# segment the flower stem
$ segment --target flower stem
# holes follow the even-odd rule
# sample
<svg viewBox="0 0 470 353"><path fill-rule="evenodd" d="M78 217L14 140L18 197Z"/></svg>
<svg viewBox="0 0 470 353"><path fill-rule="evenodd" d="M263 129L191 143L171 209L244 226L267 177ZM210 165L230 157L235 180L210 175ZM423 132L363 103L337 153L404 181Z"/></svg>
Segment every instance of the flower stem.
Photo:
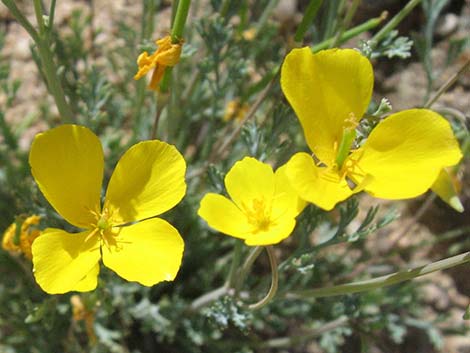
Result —
<svg viewBox="0 0 470 353"><path fill-rule="evenodd" d="M10 11L14 17L20 24L29 34L36 43L39 39L39 36L37 32L31 23L21 12L16 5L14 1L10 0L1 0L4 4Z"/></svg>
<svg viewBox="0 0 470 353"><path fill-rule="evenodd" d="M227 280L226 285L229 288L233 288L235 285L236 280L237 276L236 276L240 261L242 249L242 242L237 240L237 241L234 248L233 253L232 261Z"/></svg>
<svg viewBox="0 0 470 353"><path fill-rule="evenodd" d="M370 42L372 47L373 46L377 45L381 39L382 39L402 21L411 11L415 7L422 1L420 0L410 0L403 8L403 9L396 14L384 27L371 38Z"/></svg>
<svg viewBox="0 0 470 353"><path fill-rule="evenodd" d="M69 105L66 100L64 92L61 84L57 75L57 68L53 60L52 52L50 51L49 47L45 41L41 40L40 43L36 43L38 46L39 53L48 85L50 93L52 94L60 115L64 122L71 122L72 120L73 114Z"/></svg>
<svg viewBox="0 0 470 353"><path fill-rule="evenodd" d="M264 247L258 246L254 248L253 248L246 259L245 262L240 270L239 274L234 287L235 291L235 293L238 293L244 281L254 262L261 253Z"/></svg>
<svg viewBox="0 0 470 353"><path fill-rule="evenodd" d="M177 8L176 13L172 27L171 34L171 39L173 44L177 44L181 42L183 35L184 29L189 11L191 0L179 0ZM160 84L160 92L164 93L168 92L170 84L173 67L167 67L165 71L164 75Z"/></svg>
<svg viewBox="0 0 470 353"><path fill-rule="evenodd" d="M438 100L440 96L450 88L465 71L470 70L470 60L469 58L460 69L447 80L429 100L425 103L423 107L425 108L429 108Z"/></svg>
<svg viewBox="0 0 470 353"><path fill-rule="evenodd" d="M386 17L386 11L379 17L373 18L343 33L337 43L339 45L347 41L352 38L353 38L362 33L370 30L378 26ZM311 47L312 52L317 52L324 49L329 48L335 39L334 37L333 37L326 40Z"/></svg>
<svg viewBox="0 0 470 353"><path fill-rule="evenodd" d="M271 284L270 288L267 294L263 299L256 303L249 305L249 309L253 310L257 310L263 307L269 303L274 297L277 291L278 287L278 274L277 261L275 256L274 251L272 246L266 246L265 248L268 254L271 270L272 275Z"/></svg>
<svg viewBox="0 0 470 353"><path fill-rule="evenodd" d="M301 22L298 27L294 36L294 41L297 43L301 43L308 28L312 23L319 9L323 2L323 0L311 0L306 10Z"/></svg>
<svg viewBox="0 0 470 353"><path fill-rule="evenodd" d="M354 16L359 5L361 0L354 0L349 8L344 20L343 20L337 33L334 38L334 40L331 45L331 47L333 47L337 46L340 40L342 35L347 27L349 27L350 24Z"/></svg>
<svg viewBox="0 0 470 353"><path fill-rule="evenodd" d="M40 0L34 0L34 7L39 29L39 34L37 31L16 6L14 2L10 0L2 0L2 1L16 19L30 35L37 46L44 74L46 78L46 82L50 93L53 97L62 119L67 122L71 121L73 115L69 105L66 100L65 95L58 77L57 74L57 68L54 62L52 53L49 44L49 39L50 29L47 30L43 20L43 12Z"/></svg>
<svg viewBox="0 0 470 353"><path fill-rule="evenodd" d="M186 21L189 11L191 0L179 0L178 5L174 22L171 33L172 43L176 44L180 42L183 36L183 33Z"/></svg>
<svg viewBox="0 0 470 353"><path fill-rule="evenodd" d="M461 254L451 257L429 264L412 269L405 270L382 276L368 280L354 282L335 286L309 290L291 292L286 294L286 298L315 298L328 297L361 292L372 290L396 284L434 272L451 268L464 263L470 262L470 252L466 252Z"/></svg>

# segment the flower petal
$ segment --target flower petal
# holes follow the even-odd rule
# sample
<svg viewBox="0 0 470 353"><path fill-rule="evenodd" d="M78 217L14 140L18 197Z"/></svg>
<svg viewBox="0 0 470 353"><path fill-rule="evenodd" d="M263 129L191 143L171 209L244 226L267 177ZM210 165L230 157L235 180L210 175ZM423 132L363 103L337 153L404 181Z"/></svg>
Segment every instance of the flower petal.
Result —
<svg viewBox="0 0 470 353"><path fill-rule="evenodd" d="M326 50L313 54L309 47L294 49L288 54L282 66L281 77L281 86L283 91L301 123L308 145L318 158L331 167L336 158L337 149L342 139L343 128L352 126L360 120L366 110L371 97L373 85L373 71L369 60L353 49L334 49Z"/></svg>
<svg viewBox="0 0 470 353"><path fill-rule="evenodd" d="M245 239L250 233L253 228L253 225L249 224L246 216L232 201L221 195L210 193L205 195L201 201L200 207L197 214L206 221L209 226L225 234L238 238Z"/></svg>
<svg viewBox="0 0 470 353"><path fill-rule="evenodd" d="M116 241L116 245L106 246L102 246L103 259L103 263L109 268L116 272L120 276L129 281L135 281L147 286L151 286L162 281L170 281L174 279L180 267L184 248L184 243L178 231L170 223L158 218L153 218L129 226L112 228L117 232Z"/></svg>
<svg viewBox="0 0 470 353"><path fill-rule="evenodd" d="M300 198L296 190L292 186L286 173L287 165L283 165L276 170L275 175L275 193L272 208L272 219L276 220L282 217L285 218L294 218L303 211L306 205L306 202Z"/></svg>
<svg viewBox="0 0 470 353"><path fill-rule="evenodd" d="M284 217L278 222L273 225L271 225L267 231L262 231L258 232L246 237L245 242L246 245L253 246L269 245L276 244L288 237L289 237L294 229L296 222L294 218L288 218Z"/></svg>
<svg viewBox="0 0 470 353"><path fill-rule="evenodd" d="M228 193L237 206L242 210L252 206L253 199L263 201L267 204L271 204L273 198L275 186L274 175L273 171L270 165L261 162L251 157L245 157L243 160L236 162L227 174L225 178L225 185Z"/></svg>
<svg viewBox="0 0 470 353"><path fill-rule="evenodd" d="M369 174L373 178L365 185L365 190L374 196L387 199L402 199L415 197L427 191L433 184L437 178L442 168L457 164L462 156L458 143L454 136L449 123L437 113L424 109L411 109L394 114L379 123L371 133L361 149L351 155L363 153L357 164L359 171L365 175Z"/></svg>
<svg viewBox="0 0 470 353"><path fill-rule="evenodd" d="M182 156L174 146L158 140L141 142L131 147L120 159L112 175L107 189L105 207L110 207L110 214L113 214L113 221L116 225L139 220L158 215L174 207L183 197L186 191L185 175L186 164Z"/></svg>
<svg viewBox="0 0 470 353"><path fill-rule="evenodd" d="M99 263L97 263L82 280L75 285L74 290L74 291L85 292L94 290L97 286L99 270L100 268Z"/></svg>
<svg viewBox="0 0 470 353"><path fill-rule="evenodd" d="M99 236L93 236L89 237L90 231L72 234L59 229L48 228L34 241L32 247L34 271L34 275L39 286L46 292L50 294L58 294L76 290L81 291L86 291L93 290L96 286L96 278L97 274L96 267L100 258Z"/></svg>
<svg viewBox="0 0 470 353"><path fill-rule="evenodd" d="M104 165L102 148L98 137L85 127L76 125L63 125L37 135L32 144L29 157L29 161L33 176L45 197L59 214L71 224L81 228L88 228L95 220L95 213L100 211L100 195Z"/></svg>
<svg viewBox="0 0 470 353"><path fill-rule="evenodd" d="M459 198L458 194L461 189L461 184L460 180L456 177L455 173L449 168L443 168L438 177L431 187L431 189L434 193L438 195L440 199L459 212L464 212L464 207L462 203Z"/></svg>
<svg viewBox="0 0 470 353"><path fill-rule="evenodd" d="M326 210L330 210L339 202L351 196L353 192L349 187L345 179L340 177L338 173L324 167L317 167L312 157L306 153L301 152L294 155L288 162L286 172L292 186L302 198Z"/></svg>

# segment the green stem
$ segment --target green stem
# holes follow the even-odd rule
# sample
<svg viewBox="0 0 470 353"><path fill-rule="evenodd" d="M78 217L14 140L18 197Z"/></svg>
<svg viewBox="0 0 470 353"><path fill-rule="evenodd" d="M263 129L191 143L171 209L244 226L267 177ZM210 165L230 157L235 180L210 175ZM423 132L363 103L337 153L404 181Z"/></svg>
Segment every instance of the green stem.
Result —
<svg viewBox="0 0 470 353"><path fill-rule="evenodd" d="M31 23L21 12L16 5L14 1L8 0L1 0L4 4L10 11L14 17L29 34L35 42L39 42L39 36L37 32Z"/></svg>
<svg viewBox="0 0 470 353"><path fill-rule="evenodd" d="M378 26L385 18L386 14L384 12L380 17L374 18L367 21L349 30L344 32L339 39L338 44L339 45L360 34L368 31ZM312 52L317 52L324 49L329 48L335 38L333 37L311 47Z"/></svg>
<svg viewBox="0 0 470 353"><path fill-rule="evenodd" d="M256 303L249 305L249 309L253 310L257 310L263 307L269 303L274 297L277 291L278 287L278 272L277 263L273 248L272 246L265 246L266 250L268 254L271 270L272 275L271 284L270 288L267 294L263 299Z"/></svg>
<svg viewBox="0 0 470 353"><path fill-rule="evenodd" d="M349 27L349 26L356 11L359 5L361 0L354 0L349 8L344 20L341 24L339 29L330 47L332 47L332 48L337 46L340 40L342 35L347 27Z"/></svg>
<svg viewBox="0 0 470 353"><path fill-rule="evenodd" d="M316 289L299 291L288 293L287 292L286 297L291 298L315 298L328 297L361 292L368 291L396 284L434 272L454 267L458 265L466 263L470 261L470 252L466 252L461 254L426 265L415 268L397 272L387 275L367 280L349 283L335 286Z"/></svg>
<svg viewBox="0 0 470 353"><path fill-rule="evenodd" d="M42 67L48 85L49 91L53 96L62 119L67 122L71 121L73 115L69 105L66 100L65 95L58 77L57 74L57 68L54 62L52 53L49 47L48 33L46 30L43 20L43 12L40 0L34 0L34 8L40 30L39 34L27 19L22 14L15 4L10 0L1 0L9 9L20 24L28 31L38 48L39 55L41 60Z"/></svg>
<svg viewBox="0 0 470 353"><path fill-rule="evenodd" d="M234 288L237 276L236 276L240 262L242 250L243 245L241 241L237 240L233 253L232 261L227 280L226 285L226 287L230 288Z"/></svg>
<svg viewBox="0 0 470 353"><path fill-rule="evenodd" d="M177 44L181 42L183 35L185 25L189 11L191 0L179 0L177 8L176 13L172 27L171 34L171 39L173 44ZM171 81L171 74L174 67L167 67L165 71L164 75L160 84L160 92L164 93L168 92Z"/></svg>
<svg viewBox="0 0 470 353"><path fill-rule="evenodd" d="M456 82L460 75L461 75L470 68L470 60L469 58L460 69L447 80L429 100L425 103L423 107L425 108L429 108L438 100L441 95L445 92Z"/></svg>
<svg viewBox="0 0 470 353"><path fill-rule="evenodd" d="M191 0L180 0L178 5L174 22L171 33L172 43L176 44L180 42L183 36L183 33L186 21L189 11Z"/></svg>
<svg viewBox="0 0 470 353"><path fill-rule="evenodd" d="M298 43L302 42L305 34L309 27L312 23L319 9L323 2L323 0L311 0L300 23L294 36L294 42Z"/></svg>
<svg viewBox="0 0 470 353"><path fill-rule="evenodd" d="M402 21L422 0L410 0L401 11L396 14L381 30L374 35L370 41L372 47L376 45L380 42L381 38L382 39Z"/></svg>
<svg viewBox="0 0 470 353"><path fill-rule="evenodd" d="M247 258L240 271L234 287L236 293L238 292L243 284L244 281L254 262L261 253L264 247L258 246L254 248L253 248L251 252L249 254Z"/></svg>
<svg viewBox="0 0 470 353"><path fill-rule="evenodd" d="M73 114L69 105L66 100L64 92L61 84L57 75L57 69L53 59L52 53L49 48L46 41L41 40L35 44L37 44L40 57L49 90L52 95L53 96L60 115L64 122L68 122L72 121Z"/></svg>
<svg viewBox="0 0 470 353"><path fill-rule="evenodd" d="M45 31L45 27L43 17L43 12L41 0L33 0L36 18L39 27L39 31L40 35L44 35Z"/></svg>

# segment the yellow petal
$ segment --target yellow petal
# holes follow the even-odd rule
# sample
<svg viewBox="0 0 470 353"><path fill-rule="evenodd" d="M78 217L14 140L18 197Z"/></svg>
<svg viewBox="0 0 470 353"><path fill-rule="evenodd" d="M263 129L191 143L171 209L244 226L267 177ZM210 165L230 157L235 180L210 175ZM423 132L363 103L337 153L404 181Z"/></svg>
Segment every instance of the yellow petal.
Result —
<svg viewBox="0 0 470 353"><path fill-rule="evenodd" d="M37 135L32 143L29 158L32 173L41 191L56 211L70 223L81 228L88 228L95 219L93 212L100 212L100 195L104 166L102 149L99 139L86 127L74 125L63 125Z"/></svg>
<svg viewBox="0 0 470 353"><path fill-rule="evenodd" d="M183 197L186 191L185 175L186 167L184 159L174 146L157 140L141 142L131 147L120 159L112 175L107 189L105 207L109 207L113 220L116 225L143 219L161 214L175 206Z"/></svg>
<svg viewBox="0 0 470 353"><path fill-rule="evenodd" d="M253 201L258 200L265 203L266 205L270 205L273 199L275 184L273 171L271 166L261 162L251 157L245 157L242 161L237 161L225 177L225 185L228 193L237 206L242 210L251 207Z"/></svg>
<svg viewBox="0 0 470 353"><path fill-rule="evenodd" d="M339 174L333 170L323 167L316 166L312 157L306 153L297 153L288 161L287 166L286 173L292 186L297 192L300 197L326 210L330 210L339 202L346 199L353 194L344 178L341 178Z"/></svg>
<svg viewBox="0 0 470 353"><path fill-rule="evenodd" d="M93 290L96 286L96 280L97 272L95 268L100 258L99 241L99 236L92 236L87 239L90 234L90 231L72 234L59 229L48 228L33 243L32 248L34 271L34 275L39 286L46 292L50 294L57 294L77 290L82 291Z"/></svg>
<svg viewBox="0 0 470 353"><path fill-rule="evenodd" d="M282 66L281 77L281 87L288 100L300 121L309 147L321 161L331 166L336 158L337 149L342 139L343 127L351 127L360 120L366 110L372 93L373 83L373 71L370 62L357 51L350 49L334 49L326 50L313 54L309 47L299 49L294 49L288 54Z"/></svg>
<svg viewBox="0 0 470 353"><path fill-rule="evenodd" d="M461 188L461 183L457 178L452 171L447 168L442 169L438 177L431 187L432 191L438 195L442 200L457 211L459 212L463 212L464 208L459 198L458 193Z"/></svg>
<svg viewBox="0 0 470 353"><path fill-rule="evenodd" d="M180 267L184 246L183 240L176 229L170 223L158 218L153 218L129 226L114 228L113 231L118 232L115 239L117 246L102 246L103 262L106 266L114 271L120 276L129 281L134 281L147 286L151 286L162 281L170 281L174 279Z"/></svg>
<svg viewBox="0 0 470 353"><path fill-rule="evenodd" d="M250 233L254 225L250 225L246 216L235 204L224 196L212 193L210 193L205 195L201 201L200 207L197 214L206 221L209 226L225 234L238 238L245 239Z"/></svg>
<svg viewBox="0 0 470 353"><path fill-rule="evenodd" d="M260 231L249 236L245 240L246 245L253 246L269 245L276 244L290 236L290 235L294 229L296 222L294 218L282 218L277 222L271 225L268 230L264 231Z"/></svg>
<svg viewBox="0 0 470 353"><path fill-rule="evenodd" d="M432 185L444 167L455 165L461 159L462 155L449 123L437 113L423 109L411 109L394 114L379 123L369 136L363 147L351 155L352 158L362 153L357 169L365 175L369 174L373 177L365 186L365 190L374 196L387 199L402 199L415 197L427 191Z"/></svg>
<svg viewBox="0 0 470 353"><path fill-rule="evenodd" d="M96 263L96 264L83 279L74 286L74 291L85 292L94 290L97 286L99 270L99 263Z"/></svg>
<svg viewBox="0 0 470 353"><path fill-rule="evenodd" d="M275 175L275 190L274 199L272 207L272 216L271 218L275 220L282 217L289 218L294 218L303 211L306 205L305 201L299 197L296 190L292 186L286 174L287 165L283 165L276 170Z"/></svg>

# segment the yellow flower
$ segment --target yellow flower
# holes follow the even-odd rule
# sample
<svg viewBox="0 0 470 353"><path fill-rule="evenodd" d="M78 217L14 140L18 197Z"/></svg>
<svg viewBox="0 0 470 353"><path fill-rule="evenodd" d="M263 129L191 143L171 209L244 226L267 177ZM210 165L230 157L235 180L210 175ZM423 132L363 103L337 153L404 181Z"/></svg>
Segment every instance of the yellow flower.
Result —
<svg viewBox="0 0 470 353"><path fill-rule="evenodd" d="M64 125L35 136L31 149L29 159L33 176L45 197L59 214L71 224L85 230L72 234L60 229L48 228L35 241L32 248L35 279L43 290L51 294L72 291L89 291L96 288L100 259L109 268L125 279L150 286L162 281L173 280L180 266L184 244L177 230L167 222L159 218L151 218L172 208L183 198L186 188L184 177L186 167L184 159L174 146L155 140L141 142L131 147L120 159L110 179L102 207L100 202L104 164L102 147L98 138L86 127L74 125Z"/></svg>
<svg viewBox="0 0 470 353"><path fill-rule="evenodd" d="M285 173L285 167L280 167L274 174L270 165L261 162L251 157L245 157L244 159L235 163L224 179L226 188L232 200L220 195L212 193L206 194L202 200L197 214L204 219L213 228L221 232L237 238L244 239L247 245L264 245L275 244L288 237L294 229L296 223L295 218L303 209L305 204L290 186Z"/></svg>
<svg viewBox="0 0 470 353"><path fill-rule="evenodd" d="M237 122L241 122L245 116L249 109L249 105L246 103L241 104L240 100L239 99L235 99L228 102L225 108L224 117L223 115L223 120L227 122L234 118Z"/></svg>
<svg viewBox="0 0 470 353"><path fill-rule="evenodd" d="M375 127L363 145L354 149L355 130L365 112L371 97L373 85L373 72L370 62L356 51L349 49L332 49L313 54L309 48L291 50L283 63L281 75L281 87L301 123L307 143L316 158L306 153L296 153L288 163L286 173L293 186L302 198L326 210L332 209L337 203L362 190L376 197L387 199L403 199L415 197L425 192L431 187L443 168L457 164L462 155L449 123L437 113L424 109L412 109L390 115Z"/></svg>
<svg viewBox="0 0 470 353"><path fill-rule="evenodd" d="M151 69L154 69L148 88L152 90L158 90L158 85L163 77L166 67L172 66L176 65L179 61L181 53L183 41L176 44L172 44L170 35L156 41L158 47L156 51L151 55L146 51L139 55L137 61L138 67L138 71L134 77L135 81L146 75Z"/></svg>
<svg viewBox="0 0 470 353"><path fill-rule="evenodd" d="M17 224L15 223L11 224L4 233L2 241L2 245L3 249L11 253L16 254L23 253L28 259L32 259L31 247L34 240L40 235L41 231L30 226L35 226L39 224L40 220L40 216L36 215L31 215L33 216L28 217L22 222L21 229L19 233L19 238L15 242L15 238L17 235Z"/></svg>

